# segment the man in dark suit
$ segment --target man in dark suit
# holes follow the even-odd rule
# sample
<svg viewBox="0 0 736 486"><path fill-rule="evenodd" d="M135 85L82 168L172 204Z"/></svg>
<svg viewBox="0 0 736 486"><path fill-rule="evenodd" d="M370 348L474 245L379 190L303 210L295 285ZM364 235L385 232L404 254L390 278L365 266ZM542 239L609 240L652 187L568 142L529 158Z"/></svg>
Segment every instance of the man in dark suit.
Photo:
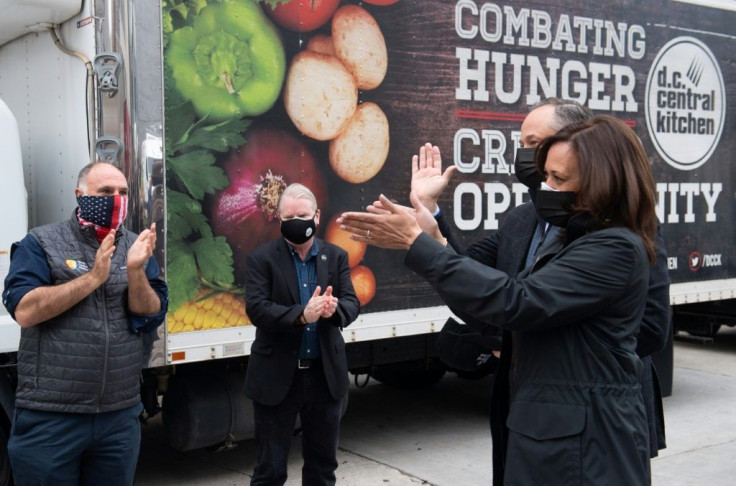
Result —
<svg viewBox="0 0 736 486"><path fill-rule="evenodd" d="M351 282L347 253L341 248L314 237L320 214L315 197L309 189L300 184L292 184L285 189L279 201L279 213L283 238L270 241L253 250L246 259L246 312L257 329L246 374L245 394L254 401L255 435L257 463L250 485L282 485L286 482L288 456L297 416L300 417L303 436L303 454L302 485L307 486L335 485L336 458L342 407L349 384L344 342L340 330L356 319L360 307Z"/></svg>
<svg viewBox="0 0 736 486"><path fill-rule="evenodd" d="M454 170L453 165L442 172L439 149L428 144L420 149L420 156L413 161L412 189L426 208L433 212L443 236L456 251L484 264L502 271L513 277L532 265L539 254L557 251L562 246L557 228L541 221L531 203L522 204L509 212L499 229L465 249L451 232L451 227L437 206L437 199L447 185ZM665 447L664 419L658 383L650 354L664 348L670 331L669 306L669 280L666 264L666 252L662 238L658 232L657 247L657 265L650 269L649 296L638 339L637 353L643 361L645 371L640 379L648 420L651 458L657 456L657 450ZM520 181L529 187L532 198L542 179L533 166L534 150L543 140L568 125L585 121L593 115L588 109L572 101L549 98L534 106L521 126L521 148L517 155L515 171ZM508 432L506 425L510 396L514 391L511 332L503 333L501 359L495 374L491 402L491 428L494 446L493 451L494 470L503 470ZM463 314L462 309L452 310L467 322L472 322L473 318ZM486 326L485 334L500 334L496 327ZM494 478L494 484L501 484L502 478Z"/></svg>

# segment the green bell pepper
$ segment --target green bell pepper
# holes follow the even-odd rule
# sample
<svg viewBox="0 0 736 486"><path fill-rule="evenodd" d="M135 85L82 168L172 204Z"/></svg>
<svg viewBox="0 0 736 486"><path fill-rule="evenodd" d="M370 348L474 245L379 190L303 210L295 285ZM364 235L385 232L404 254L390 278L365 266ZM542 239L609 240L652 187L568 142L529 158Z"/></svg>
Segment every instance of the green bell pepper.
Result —
<svg viewBox="0 0 736 486"><path fill-rule="evenodd" d="M203 7L191 26L181 27L171 33L165 56L178 90L184 98L191 101L198 115L217 120L259 115L270 109L280 94L285 74L285 53L278 33L254 0L222 0L224 2Z"/></svg>

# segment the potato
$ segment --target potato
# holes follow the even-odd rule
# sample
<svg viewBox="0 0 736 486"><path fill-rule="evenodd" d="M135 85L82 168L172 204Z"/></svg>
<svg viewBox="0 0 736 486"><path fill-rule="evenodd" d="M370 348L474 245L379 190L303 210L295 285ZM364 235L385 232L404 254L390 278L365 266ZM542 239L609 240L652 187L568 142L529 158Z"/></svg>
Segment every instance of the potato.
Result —
<svg viewBox="0 0 736 486"><path fill-rule="evenodd" d="M367 305L373 298L376 292L376 282L374 274L368 267L361 265L351 268L350 276L355 292L361 306Z"/></svg>
<svg viewBox="0 0 736 486"><path fill-rule="evenodd" d="M335 56L334 44L331 37L327 35L323 34L317 34L309 40L306 46L306 49L311 51L333 56Z"/></svg>
<svg viewBox="0 0 736 486"><path fill-rule="evenodd" d="M357 106L358 94L354 78L336 57L307 50L299 53L292 60L287 77L284 94L284 101L286 110L293 123L304 134L316 140L331 140L341 133L352 117Z"/></svg>
<svg viewBox="0 0 736 486"><path fill-rule="evenodd" d="M333 169L343 180L353 183L362 183L374 177L384 165L389 151L389 128L386 116L377 104L370 102L364 102L358 106L352 118L339 136L330 142L329 151L329 160Z"/></svg>
<svg viewBox="0 0 736 486"><path fill-rule="evenodd" d="M364 8L354 5L344 5L334 14L332 22L332 36L336 54L356 79L358 88L365 90L373 89L380 85L386 74L388 62L387 49L383 35L375 19Z"/></svg>
<svg viewBox="0 0 736 486"><path fill-rule="evenodd" d="M336 220L340 215L336 215L331 219L326 228L325 236L325 240L338 246L345 250L348 254L348 259L349 267L352 268L359 264L366 252L367 244L354 240L349 237L350 233L341 229Z"/></svg>

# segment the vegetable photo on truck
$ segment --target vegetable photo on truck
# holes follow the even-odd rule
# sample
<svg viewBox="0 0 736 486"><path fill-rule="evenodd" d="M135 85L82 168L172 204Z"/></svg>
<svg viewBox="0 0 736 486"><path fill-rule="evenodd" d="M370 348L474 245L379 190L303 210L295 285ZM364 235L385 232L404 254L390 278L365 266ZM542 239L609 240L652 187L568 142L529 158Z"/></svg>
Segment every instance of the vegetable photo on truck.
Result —
<svg viewBox="0 0 736 486"><path fill-rule="evenodd" d="M275 208L281 190L292 182L305 183L322 202L318 236L345 249L363 311L343 333L350 370L396 387L417 388L433 385L449 372L476 379L494 371L491 359L471 373L443 364L435 344L445 322L453 315L427 283L404 269L402 254L354 244L333 221L344 212L362 210L382 193L401 204L408 204L412 155L428 140L441 147L445 164L458 167L438 204L459 240L466 246L496 231L512 209L530 200L526 187L516 180L514 164L521 124L534 104L549 97L575 100L598 114L614 115L632 128L645 146L657 187L657 215L666 244L674 329L710 339L720 326L736 324L734 165L736 119L734 3L720 0L582 1L408 0L166 0L162 2L51 0L5 0L0 32L0 96L17 122L19 138L3 141L2 153L22 152L16 173L4 178L18 191L0 190L6 208L29 207L19 229L1 232L0 269L6 269L11 245L31 227L67 219L77 204L70 190L80 169L91 159L103 159L120 167L130 182L129 229L137 232L155 222L158 234L155 255L168 284L171 300L167 322L151 340L141 393L148 417L162 411L168 440L179 450L225 444L252 437L252 404L241 398L243 377L256 331L245 310L243 276L246 253L280 233ZM20 330L9 316L0 315L0 401L3 405L0 429L6 436L12 415L15 361ZM672 342L655 357L664 394L672 393Z"/></svg>

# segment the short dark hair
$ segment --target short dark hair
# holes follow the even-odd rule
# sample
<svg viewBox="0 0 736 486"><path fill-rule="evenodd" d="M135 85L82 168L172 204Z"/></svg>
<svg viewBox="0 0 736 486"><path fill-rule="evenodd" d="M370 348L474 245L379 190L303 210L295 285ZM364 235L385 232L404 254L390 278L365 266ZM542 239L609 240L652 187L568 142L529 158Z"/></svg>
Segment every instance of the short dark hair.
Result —
<svg viewBox="0 0 736 486"><path fill-rule="evenodd" d="M607 115L598 115L584 123L569 125L544 141L537 150L535 162L539 171L543 174L548 151L555 143L568 143L577 156L579 165L580 187L573 211L590 213L594 228L613 226L627 227L641 237L651 262L655 261L655 237L657 222L656 211L656 188L648 158L639 138L631 128L617 118Z"/></svg>
<svg viewBox="0 0 736 486"><path fill-rule="evenodd" d="M548 97L533 105L530 111L532 111L543 106L554 106L555 120L550 125L556 132L567 126L573 124L586 122L594 116L593 112L587 107L575 101L552 97Z"/></svg>

